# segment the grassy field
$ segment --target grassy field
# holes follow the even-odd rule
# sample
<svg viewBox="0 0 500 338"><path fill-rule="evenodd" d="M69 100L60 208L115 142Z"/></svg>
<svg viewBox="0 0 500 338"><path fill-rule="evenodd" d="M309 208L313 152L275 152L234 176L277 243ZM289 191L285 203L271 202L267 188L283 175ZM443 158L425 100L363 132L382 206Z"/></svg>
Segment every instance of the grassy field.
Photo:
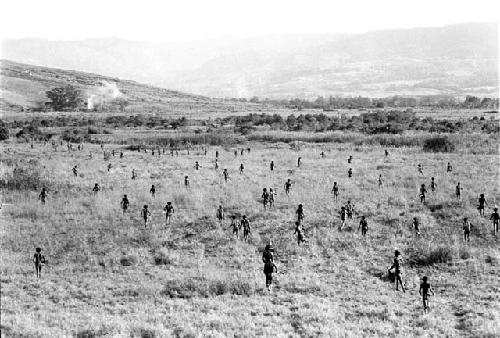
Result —
<svg viewBox="0 0 500 338"><path fill-rule="evenodd" d="M110 157L111 172L98 145L85 144L83 151L67 151L65 145L54 151L50 145L8 142L1 160L0 179L37 184L36 189L3 189L1 223L1 337L88 337L111 336L123 337L274 336L469 336L494 337L500 335L500 261L499 238L493 234L489 214L500 201L498 154L475 154L471 151L441 154L423 153L419 147L390 148L390 157L384 158L384 148L375 145L290 143L251 141L238 147L251 148L251 153L234 157L233 148L210 147L207 156L197 149L174 156L128 151L118 144L105 144L105 150L124 150L124 158ZM227 215L247 215L253 228L248 242L232 238L228 219L220 226L214 216L218 205L223 204ZM275 287L270 294L266 289L260 254L269 239L275 244L278 270ZM402 251L407 292L396 292L387 272L396 248ZM420 277L428 275L437 295L431 298L431 312L424 315L418 292ZM309 242L299 247L293 234L296 206L304 204L306 235ZM355 204L357 212L345 231L338 232L340 206L348 200ZM48 262L42 272L42 278L37 281L31 261L35 247L40 246ZM264 187L277 189L276 207L265 212L259 198ZM419 203L418 188L424 182L427 187L434 176L438 191L428 194L426 205ZM474 226L469 245L462 242L461 219L468 216ZM153 214L151 227L144 229L139 210L147 203ZM171 225L165 225L162 207L171 200L176 210ZM480 217L476 209L478 194L484 193L488 202L487 217ZM224 183L221 170L214 170L215 150L221 152L220 167L230 170L230 182ZM365 241L358 230L358 217L365 214L370 227ZM410 227L413 216L421 219L422 237L417 239ZM125 215L119 208L122 195L127 194L132 205ZM45 206L36 199L43 184L50 190ZM330 193L334 180L340 184L340 199L335 203ZM285 196L282 185L290 177L294 183L290 197ZM462 201L456 201L454 194L457 181L464 187ZM96 182L103 188L95 197L90 190ZM152 183L158 188L155 199L148 193ZM182 183L187 174L192 186L187 190ZM79 176L74 178L70 168L78 164ZM454 164L453 173L446 173L446 162ZM273 174L268 170L271 159L277 164ZM417 173L417 163L423 164L424 176ZM379 190L377 179L381 173L385 181ZM136 169L139 178L131 180L131 169ZM297 156L302 156L303 166L296 168ZM354 177L347 179L347 169L352 166ZM240 162L245 164L245 173L237 172ZM203 168L196 172L194 162L198 160ZM348 155L354 156L352 165L347 164ZM320 151L325 151L326 159L320 159ZM24 176L13 169L24 168Z"/></svg>

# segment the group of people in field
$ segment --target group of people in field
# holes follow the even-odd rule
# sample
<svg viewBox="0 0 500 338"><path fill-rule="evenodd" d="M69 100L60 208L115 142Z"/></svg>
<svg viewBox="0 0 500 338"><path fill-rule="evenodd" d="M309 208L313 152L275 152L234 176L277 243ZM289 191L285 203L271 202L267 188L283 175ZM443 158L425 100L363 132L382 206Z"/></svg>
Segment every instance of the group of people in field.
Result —
<svg viewBox="0 0 500 338"><path fill-rule="evenodd" d="M273 274L277 272L274 256L275 250L271 241L265 247L262 257L266 279L266 286L268 290L272 290ZM232 231L234 238L239 239L241 232L243 241L248 241L251 231L250 221L247 216L243 214L240 219L235 215L231 215L229 227ZM293 235L296 235L298 245L308 242L304 229L304 206L300 203L295 211L296 217L295 226ZM405 287L402 276L402 266L403 262L400 251L396 250L394 257L393 264L388 268L388 272L394 271L396 291L400 286L405 293ZM338 228L339 232L343 230L349 220L353 219L355 211L354 205L349 199L346 204L341 206L339 213L340 222ZM274 207L277 194L274 188L263 188L261 198L264 210L270 209ZM424 311L429 310L428 301L429 295L433 293L433 289L429 283L428 276L423 276L419 292L423 296ZM37 248L33 259L37 276L40 277L41 267L45 262L45 258L41 254L41 248ZM170 224L174 213L174 207L172 202L167 202L163 209L166 224ZM360 215L358 230L365 240L368 232L368 222L365 215ZM151 210L145 204L141 210L141 216L145 229L151 222ZM462 226L464 241L469 242L471 230L473 226L465 216ZM494 233L498 233L499 215L496 206L490 217L492 221ZM216 211L216 219L222 226L226 217L223 206L219 205ZM119 204L124 214L130 209L130 201L125 193ZM479 215L484 216L485 208L488 204L482 193L478 200ZM290 195L293 183L289 177L282 186L286 196ZM335 202L338 202L340 189L339 184L335 181L331 191ZM422 183L419 189L420 202L426 203L427 187ZM418 218L414 216L412 226L416 236L421 236L421 230ZM46 203L48 193L45 186L40 193L39 198L42 204ZM461 199L462 188L458 181L455 191L457 201ZM437 191L437 184L433 176L429 186L432 192ZM215 150L215 170L219 170L219 151ZM96 182L92 191L95 196L102 189ZM224 169L222 173L225 183L229 180L228 170ZM153 199L156 194L156 188L153 184L149 191ZM78 178L78 167L76 164L72 169L73 176ZM378 178L378 188L382 188L384 181L381 174ZM184 184L187 189L190 185L189 176L185 175ZM353 170L351 166L346 174L350 180L353 176ZM416 171L423 176L423 166L419 163ZM302 167L302 157L297 157L297 169ZM194 165L195 171L199 171L202 167L197 160ZM275 171L275 162L271 160L269 167L271 172ZM245 149L233 151L236 158L239 152L243 157ZM447 174L452 172L452 165L448 162L446 169ZM136 180L137 176L136 170L132 168L132 179ZM239 167L240 174L244 174L244 166L242 162ZM353 162L352 154L347 161L350 166ZM322 150L320 158L326 158L325 154ZM160 149L156 149L156 154L161 155ZM172 148L169 155L174 156L174 152ZM385 149L385 156L389 157L389 153ZM123 152L120 152L120 158L124 158ZM79 145L78 150L83 149L83 145ZM207 155L207 149L204 147L204 154ZM251 148L245 150L250 153ZM114 149L111 154L115 156ZM111 169L110 163L107 171ZM155 149L151 153L155 155Z"/></svg>

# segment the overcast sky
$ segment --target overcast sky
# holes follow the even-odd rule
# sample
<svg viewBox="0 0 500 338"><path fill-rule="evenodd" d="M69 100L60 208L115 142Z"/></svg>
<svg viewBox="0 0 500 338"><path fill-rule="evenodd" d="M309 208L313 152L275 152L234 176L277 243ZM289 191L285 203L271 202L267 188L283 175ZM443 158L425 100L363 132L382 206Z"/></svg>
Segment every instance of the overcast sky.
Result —
<svg viewBox="0 0 500 338"><path fill-rule="evenodd" d="M450 0L364 0L326 1L312 0L297 1L289 0L190 0L170 1L134 0L3 0L0 4L0 39L34 37L53 39L78 39L104 37L115 37L135 40L156 41L187 41L226 37L252 37L274 34L313 33L358 33L381 29L439 26L455 23L492 21L499 22L500 0L476 0L472 1Z"/></svg>

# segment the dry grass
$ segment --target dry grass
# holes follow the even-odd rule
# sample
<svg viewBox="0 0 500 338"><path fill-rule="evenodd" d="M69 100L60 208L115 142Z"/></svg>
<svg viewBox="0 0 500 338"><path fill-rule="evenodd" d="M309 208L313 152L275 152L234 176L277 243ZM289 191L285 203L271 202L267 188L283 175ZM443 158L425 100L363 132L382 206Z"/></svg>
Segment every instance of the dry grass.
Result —
<svg viewBox="0 0 500 338"><path fill-rule="evenodd" d="M4 190L2 201L13 205L3 206L0 220L2 301L1 318L2 336L132 336L136 337L267 336L499 336L500 290L498 280L500 252L488 219L479 217L475 208L478 194L484 192L490 205L499 204L498 155L450 154L430 154L411 147L393 148L389 159L384 159L382 147L350 144L250 143L251 153L235 159L232 149L211 148L208 158L194 152L189 155L152 157L151 153L125 152L125 158L111 157L113 167L108 174L101 153L89 161L88 150L99 153L97 146L85 145L85 152L57 152L38 144L31 150L27 144L11 144L2 161L2 179L10 174L15 161L38 159L40 178L50 184L47 205L37 203L38 191ZM247 214L254 229L247 243L233 240L227 220L221 227L215 219L215 209L221 203L229 214ZM357 220L352 221L346 231L338 232L338 208L349 199L368 220L369 228L366 242L357 231ZM279 273L272 294L266 292L260 253L267 240L275 242ZM407 262L405 273L408 293L396 293L386 272L395 248L400 249ZM423 314L418 293L419 278L427 274L436 290L430 314ZM307 244L298 247L293 234L294 211L299 202L304 204ZM35 279L30 261L36 245L42 247L48 262L39 281ZM274 187L278 192L276 208L264 212L258 200L263 187ZM428 204L422 205L418 199L418 185L429 184L431 176L435 177L439 190L428 195ZM475 226L469 246L461 241L461 219L466 215ZM211 162L217 149L221 152L220 166L229 168L232 180L226 184ZM153 212L151 228L144 229L139 214L142 204L148 204ZM176 209L172 224L166 227L161 209L167 201L172 201ZM419 216L422 226L422 238L416 239L409 227L413 216ZM124 215L118 207L122 194L127 194L131 202L130 211ZM330 193L334 180L341 184L340 201L335 204ZM290 198L285 196L282 185L288 177L295 182ZM354 156L354 179L347 179L347 157ZM453 200L457 180L464 187L463 201ZM95 182L104 188L95 198L90 192ZM81 176L74 179L70 168L77 164ZM379 172L384 176L384 187L378 190L377 179ZM191 189L183 188L184 175L190 175ZM447 161L454 163L454 173L445 174ZM148 192L152 183L158 188L154 200ZM275 161L277 170L272 174L268 170L271 159ZM423 163L424 176L417 175L417 163ZM236 171L241 161L246 165L242 176ZM130 178L132 167L140 176L134 182ZM303 167L296 169L297 156L303 158ZM194 161L200 161L202 170L194 171ZM328 158L321 160L319 154L324 149Z"/></svg>

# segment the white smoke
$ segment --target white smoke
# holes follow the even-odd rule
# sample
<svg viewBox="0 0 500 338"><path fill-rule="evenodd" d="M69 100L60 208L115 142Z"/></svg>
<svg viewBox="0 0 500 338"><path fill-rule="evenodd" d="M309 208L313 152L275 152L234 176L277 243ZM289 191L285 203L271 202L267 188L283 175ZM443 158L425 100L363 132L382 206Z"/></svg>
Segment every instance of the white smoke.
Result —
<svg viewBox="0 0 500 338"><path fill-rule="evenodd" d="M110 83L106 81L102 81L101 86L94 89L88 94L90 95L87 100L87 109L90 110L97 108L101 108L107 103L109 103L124 95L120 91L115 83Z"/></svg>

